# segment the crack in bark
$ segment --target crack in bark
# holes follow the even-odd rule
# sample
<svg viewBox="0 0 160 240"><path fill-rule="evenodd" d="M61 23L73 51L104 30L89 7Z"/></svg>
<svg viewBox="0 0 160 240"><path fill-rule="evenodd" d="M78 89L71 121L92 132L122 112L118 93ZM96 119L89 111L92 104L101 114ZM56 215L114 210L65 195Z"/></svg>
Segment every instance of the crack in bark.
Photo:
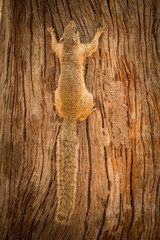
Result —
<svg viewBox="0 0 160 240"><path fill-rule="evenodd" d="M73 19L72 16L72 12L70 7L71 3L70 5L68 1L66 1L68 8L68 10L71 20Z"/></svg>
<svg viewBox="0 0 160 240"><path fill-rule="evenodd" d="M48 0L46 0L46 1L49 11L51 19L51 22L54 30L54 24L53 17L50 4L49 4Z"/></svg>
<svg viewBox="0 0 160 240"><path fill-rule="evenodd" d="M120 221L122 212L121 214L121 205L122 203L121 198L121 194L120 192L120 196L119 207L119 212L118 221L117 225L115 229L115 236L117 232L117 231L120 226ZM116 237L112 238L115 239L115 238Z"/></svg>
<svg viewBox="0 0 160 240"><path fill-rule="evenodd" d="M30 0L30 10L31 8L30 17L30 67L31 81L33 95L35 98L34 91L33 76L32 65L32 51L33 37L33 31L32 27L33 15L32 0Z"/></svg>
<svg viewBox="0 0 160 240"><path fill-rule="evenodd" d="M89 2L94 14L96 14L96 11L94 6L92 2L90 1L92 0L89 0Z"/></svg>
<svg viewBox="0 0 160 240"><path fill-rule="evenodd" d="M133 223L134 215L134 199L132 185L133 170L133 159L134 161L133 156L133 151L131 148L131 164L130 168L131 166L130 171L130 200L132 211L131 221L130 222L127 233L127 239L129 239L129 233Z"/></svg>
<svg viewBox="0 0 160 240"><path fill-rule="evenodd" d="M46 53L46 26L45 22L47 22L45 20L46 12L44 12L43 17L43 32L44 46L44 62L43 60L44 64L44 74L43 78L44 76L44 80L46 80L46 70L47 66Z"/></svg>
<svg viewBox="0 0 160 240"><path fill-rule="evenodd" d="M107 153L106 146L104 146L104 153L105 163L106 175L108 182L108 188L109 192L111 188L110 186L110 182L108 170L107 163Z"/></svg>
<svg viewBox="0 0 160 240"><path fill-rule="evenodd" d="M99 230L98 235L96 239L97 240L99 240L102 232L103 227L105 222L106 208L105 208L103 212L103 216L102 223ZM107 196L107 198L108 198L108 197Z"/></svg>
<svg viewBox="0 0 160 240"><path fill-rule="evenodd" d="M89 132L89 128L88 119L86 119L86 129L87 137L88 145L89 161L89 165L88 180L88 206L86 214L86 218L87 217L90 209L91 197L91 188L92 172L92 164L91 149L90 141Z"/></svg>
<svg viewBox="0 0 160 240"><path fill-rule="evenodd" d="M114 25L113 22L112 13L111 9L110 0L107 0L108 8L108 9L110 16L112 24L112 27Z"/></svg>
<svg viewBox="0 0 160 240"><path fill-rule="evenodd" d="M41 182L44 169L44 144L42 132L43 127L43 123L42 122L41 129L41 141L42 155L42 163L40 175L40 179L39 186Z"/></svg>
<svg viewBox="0 0 160 240"><path fill-rule="evenodd" d="M88 214L90 209L91 197L91 188L92 172L92 164L91 160L92 162L91 153L91 148L90 141L89 132L88 119L86 119L86 132L88 144L88 148L89 160L89 165L88 180L88 201L86 214L86 218L84 223L85 229L85 231L83 235L83 238L84 240L87 233L88 228L87 219Z"/></svg>

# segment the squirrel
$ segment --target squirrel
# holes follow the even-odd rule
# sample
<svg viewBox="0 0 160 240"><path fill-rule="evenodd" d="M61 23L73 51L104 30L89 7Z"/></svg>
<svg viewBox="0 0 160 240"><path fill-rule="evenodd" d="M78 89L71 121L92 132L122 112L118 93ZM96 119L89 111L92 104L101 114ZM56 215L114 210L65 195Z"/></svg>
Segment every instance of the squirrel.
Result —
<svg viewBox="0 0 160 240"><path fill-rule="evenodd" d="M61 129L57 141L57 158L56 162L57 180L57 197L58 201L56 215L56 222L63 224L68 224L72 215L75 206L76 194L79 153L79 144L76 129L76 121L79 120L81 121L87 118L90 113L95 110L92 93L89 93L85 86L83 64L85 58L91 56L96 50L98 46L98 42L99 38L104 31L104 27L98 28L94 38L89 44L82 44L74 21L71 21L64 29L63 37L57 42L54 29L51 27L47 29L52 38L52 48L60 60L61 71L58 84L58 87L55 92L55 106L59 116L63 118Z"/></svg>

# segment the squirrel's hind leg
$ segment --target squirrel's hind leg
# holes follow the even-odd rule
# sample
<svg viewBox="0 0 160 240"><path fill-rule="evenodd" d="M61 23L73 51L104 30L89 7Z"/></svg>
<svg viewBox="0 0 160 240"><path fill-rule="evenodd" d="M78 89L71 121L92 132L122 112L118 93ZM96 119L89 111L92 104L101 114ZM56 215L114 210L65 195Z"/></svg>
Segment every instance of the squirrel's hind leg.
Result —
<svg viewBox="0 0 160 240"><path fill-rule="evenodd" d="M84 100L83 98L82 104L80 108L81 109L81 113L79 119L81 121L85 120L88 116L90 114L95 110L94 106L93 97L91 93L87 92L86 93Z"/></svg>

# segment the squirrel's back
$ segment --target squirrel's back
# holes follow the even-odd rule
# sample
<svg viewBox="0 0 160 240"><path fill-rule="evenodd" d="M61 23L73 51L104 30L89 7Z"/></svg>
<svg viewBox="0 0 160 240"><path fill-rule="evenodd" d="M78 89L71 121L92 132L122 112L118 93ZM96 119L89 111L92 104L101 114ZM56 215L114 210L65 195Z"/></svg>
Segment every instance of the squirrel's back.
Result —
<svg viewBox="0 0 160 240"><path fill-rule="evenodd" d="M62 54L60 59L61 65L61 72L58 85L59 94L61 97L62 101L66 102L67 98L69 101L69 99L71 95L74 97L74 101L79 100L77 99L82 98L82 94L85 90L86 89L84 79L84 68L83 64L84 58L81 57L80 48L79 50L80 45L77 45L67 50L63 49Z"/></svg>

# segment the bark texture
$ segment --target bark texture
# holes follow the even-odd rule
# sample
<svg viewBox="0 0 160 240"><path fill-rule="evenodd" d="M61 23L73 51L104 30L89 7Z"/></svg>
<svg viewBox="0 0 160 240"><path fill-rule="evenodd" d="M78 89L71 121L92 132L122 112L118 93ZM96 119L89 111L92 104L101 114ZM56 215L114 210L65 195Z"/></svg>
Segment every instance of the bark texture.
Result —
<svg viewBox="0 0 160 240"><path fill-rule="evenodd" d="M24 0L3 0L0 28L0 170L0 240L59 240L64 239L75 240L91 240L131 239L156 240L160 238L160 122L160 1L156 0L67 0ZM87 120L77 124L80 150L76 206L70 225L66 227L58 226L55 222L55 212L57 204L56 193L56 142L62 120L57 116L54 106L54 92L56 88L60 72L59 61L51 49L51 39L46 29L51 26L55 29L57 38L61 38L64 28L72 18L74 20L80 33L81 42L90 42L98 26L106 26L105 32L100 40L99 49L93 56L86 61L85 70L86 87L93 93L97 109Z"/></svg>

